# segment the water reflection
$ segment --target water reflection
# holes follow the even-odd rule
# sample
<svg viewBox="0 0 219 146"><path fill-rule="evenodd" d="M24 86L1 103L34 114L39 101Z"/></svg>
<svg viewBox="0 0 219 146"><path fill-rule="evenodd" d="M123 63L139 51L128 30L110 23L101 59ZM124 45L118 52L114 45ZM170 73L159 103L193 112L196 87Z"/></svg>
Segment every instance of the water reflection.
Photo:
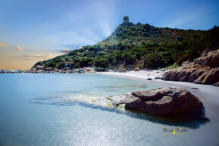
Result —
<svg viewBox="0 0 219 146"><path fill-rule="evenodd" d="M107 101L108 98L102 97L97 98L97 95L85 94L77 94L71 95L67 94L59 96L58 95L49 97L39 97L35 98L30 102L37 104L53 105L58 106L82 106L87 108L91 108L96 110L100 110L110 112L116 112L114 113L125 115L134 118L150 121L154 123L164 124L164 125L185 127L193 129L198 129L201 125L205 124L211 120L209 119L192 119L192 120L185 117L167 117L155 116L148 114L130 111L112 106L108 106ZM110 98L115 98L112 100L116 100L116 98L121 98L121 96L115 96ZM98 100L99 100L99 102L95 102Z"/></svg>

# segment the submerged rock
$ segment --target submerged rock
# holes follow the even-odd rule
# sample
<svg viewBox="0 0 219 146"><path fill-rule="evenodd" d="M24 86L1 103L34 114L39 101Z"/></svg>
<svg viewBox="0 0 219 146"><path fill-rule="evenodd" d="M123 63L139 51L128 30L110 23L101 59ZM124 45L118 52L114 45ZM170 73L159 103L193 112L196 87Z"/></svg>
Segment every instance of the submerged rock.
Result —
<svg viewBox="0 0 219 146"><path fill-rule="evenodd" d="M127 95L125 99L121 101L120 100L120 104L125 104L125 108L129 110L133 110L151 114L155 115L168 116L180 116L199 117L203 117L204 113L203 110L204 108L202 102L195 96L190 93L190 92L178 87L171 87L167 88L159 88L155 89L143 90L136 91L131 93L131 95Z"/></svg>
<svg viewBox="0 0 219 146"><path fill-rule="evenodd" d="M120 68L119 67L118 72L125 72L128 71L124 68Z"/></svg>
<svg viewBox="0 0 219 146"><path fill-rule="evenodd" d="M163 79L160 77L156 77L153 79Z"/></svg>

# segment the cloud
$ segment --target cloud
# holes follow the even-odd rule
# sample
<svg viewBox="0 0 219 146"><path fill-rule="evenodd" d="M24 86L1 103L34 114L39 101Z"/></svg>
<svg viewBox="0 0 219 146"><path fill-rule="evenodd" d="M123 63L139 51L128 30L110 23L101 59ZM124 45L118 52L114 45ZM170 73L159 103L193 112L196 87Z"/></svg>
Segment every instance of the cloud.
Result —
<svg viewBox="0 0 219 146"><path fill-rule="evenodd" d="M56 37L60 39L60 40L56 42L59 42L78 45L92 45L104 39L112 33L116 19L116 0L107 1L107 3L101 0L97 0L95 3L91 2L90 1L88 5L84 6L83 7L83 11L80 10L82 9L71 9L64 14L65 18L66 19L64 20L73 25L72 30L68 30L64 33L61 36L60 34ZM71 11L74 10L74 12Z"/></svg>
<svg viewBox="0 0 219 146"><path fill-rule="evenodd" d="M104 32L105 37L108 37L112 32L112 30L109 25L111 24L107 23L106 24L106 20L105 22L101 22L100 26L102 30L103 34Z"/></svg>
<svg viewBox="0 0 219 146"><path fill-rule="evenodd" d="M96 43L101 40L96 34L95 36L95 33L88 29L85 29L81 30L76 30L62 32L55 34L49 37L54 40L56 41L54 42L61 42L61 44L74 44L75 46L88 45L92 45Z"/></svg>
<svg viewBox="0 0 219 146"><path fill-rule="evenodd" d="M0 41L0 47L7 47L8 45L4 43L1 43Z"/></svg>
<svg viewBox="0 0 219 146"><path fill-rule="evenodd" d="M205 15L202 13L202 9L201 11L196 10L198 11L191 12L182 16L176 18L168 24L167 25L167 26L172 27L178 27L182 26L186 24L188 24L194 21L195 20L197 20L198 22L199 17L200 19L202 15Z"/></svg>
<svg viewBox="0 0 219 146"><path fill-rule="evenodd" d="M16 50L21 51L23 50L23 48L19 46L16 46Z"/></svg>
<svg viewBox="0 0 219 146"><path fill-rule="evenodd" d="M27 61L30 60L40 60L38 61L47 60L53 58L58 55L61 55L59 54L55 55L57 54L44 54L36 53L34 54L27 54L23 55L23 59Z"/></svg>
<svg viewBox="0 0 219 146"><path fill-rule="evenodd" d="M71 44L61 44L62 47L71 49L72 50L80 48L82 45L77 45L73 44L69 43Z"/></svg>
<svg viewBox="0 0 219 146"><path fill-rule="evenodd" d="M68 53L72 51L73 50L71 50L67 48L63 49L58 51L62 53Z"/></svg>

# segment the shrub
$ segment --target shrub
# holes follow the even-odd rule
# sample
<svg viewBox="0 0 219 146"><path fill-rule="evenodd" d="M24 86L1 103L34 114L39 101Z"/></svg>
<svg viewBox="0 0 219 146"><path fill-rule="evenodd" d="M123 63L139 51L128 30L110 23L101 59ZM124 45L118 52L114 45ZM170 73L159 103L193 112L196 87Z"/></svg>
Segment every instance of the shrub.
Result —
<svg viewBox="0 0 219 146"><path fill-rule="evenodd" d="M98 67L101 67L106 68L107 67L109 63L107 59L106 58L102 58L98 57L99 58L94 59L94 65Z"/></svg>
<svg viewBox="0 0 219 146"><path fill-rule="evenodd" d="M161 56L160 56L157 54L145 54L147 55L143 56L144 63L144 67L149 68L156 68L164 65L164 62L162 60Z"/></svg>

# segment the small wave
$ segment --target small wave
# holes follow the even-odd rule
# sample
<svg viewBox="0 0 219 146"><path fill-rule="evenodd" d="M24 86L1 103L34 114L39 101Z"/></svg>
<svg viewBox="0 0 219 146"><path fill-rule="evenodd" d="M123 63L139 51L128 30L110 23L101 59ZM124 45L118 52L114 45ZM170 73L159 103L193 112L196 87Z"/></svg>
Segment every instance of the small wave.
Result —
<svg viewBox="0 0 219 146"><path fill-rule="evenodd" d="M187 127L192 128L198 128L200 125L205 123L206 122L194 121L188 122L182 121L182 122L171 119L173 118L165 117L158 117L147 114L129 111L125 110L125 106L124 104L117 106L114 104L117 103L124 98L125 98L125 95L113 96L104 96L88 94L60 94L62 95L58 95L46 97L38 97L34 98L31 102L37 104L42 104L60 106L83 106L83 107L95 109L105 111L114 112L120 114L126 115L130 117L135 118L147 120L157 123L159 123L169 125L174 125L174 126L178 125Z"/></svg>
<svg viewBox="0 0 219 146"><path fill-rule="evenodd" d="M91 106L96 106L108 108L113 109L124 110L124 107L120 106L113 106L115 105L114 102L120 101L123 97L124 99L124 95L114 96L93 95L91 94L62 94L60 95L52 95L45 97L38 97L34 98L31 102L33 103L42 104L59 105L73 105L80 104L78 105L84 104L88 104Z"/></svg>

